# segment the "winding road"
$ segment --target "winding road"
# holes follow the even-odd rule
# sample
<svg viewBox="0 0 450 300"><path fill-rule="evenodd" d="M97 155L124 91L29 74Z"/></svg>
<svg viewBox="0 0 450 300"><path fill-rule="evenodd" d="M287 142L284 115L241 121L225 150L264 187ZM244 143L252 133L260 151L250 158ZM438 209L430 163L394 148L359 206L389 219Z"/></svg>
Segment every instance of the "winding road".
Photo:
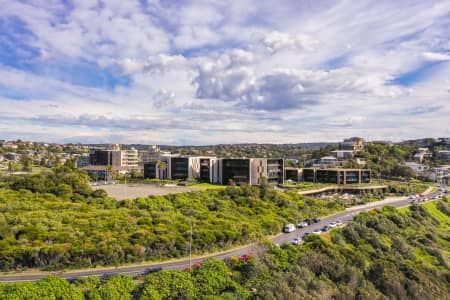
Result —
<svg viewBox="0 0 450 300"><path fill-rule="evenodd" d="M190 262L188 258L180 260L157 263L150 263L138 265L132 265L122 266L115 268L114 267L62 272L43 272L37 271L34 273L27 272L10 274L4 274L0 275L0 282L11 282L34 281L38 280L50 275L58 276L70 280L90 276L109 276L119 274L127 275L135 277L149 272L153 270L165 269L174 270L182 270L187 268ZM279 244L287 243L296 237L302 237L305 233L320 229L331 222L339 220L345 224L352 220L354 215L362 212L367 211L385 206L404 207L410 205L410 200L406 197L392 197L379 201L365 204L348 208L344 211L324 218L317 223L311 225L305 228L300 228L290 233L279 234L269 239L274 243ZM254 252L255 244L248 245L222 252L200 257L196 257L192 259L193 263L201 261L208 258L224 259L231 256L239 256ZM434 197L438 192L427 194L427 197Z"/></svg>

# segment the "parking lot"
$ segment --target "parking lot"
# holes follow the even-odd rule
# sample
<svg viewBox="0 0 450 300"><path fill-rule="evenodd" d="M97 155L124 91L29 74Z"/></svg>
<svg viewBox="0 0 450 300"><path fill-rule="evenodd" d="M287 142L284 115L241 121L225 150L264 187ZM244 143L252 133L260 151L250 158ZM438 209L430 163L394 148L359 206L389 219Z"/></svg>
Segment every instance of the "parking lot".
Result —
<svg viewBox="0 0 450 300"><path fill-rule="evenodd" d="M129 199L133 199L139 197L146 197L150 195L164 195L173 193L177 193L188 192L196 189L194 188L175 186L165 186L161 187L156 185L146 184L111 184L105 185L93 186L93 189L103 189L107 192L109 196L113 197L119 200Z"/></svg>

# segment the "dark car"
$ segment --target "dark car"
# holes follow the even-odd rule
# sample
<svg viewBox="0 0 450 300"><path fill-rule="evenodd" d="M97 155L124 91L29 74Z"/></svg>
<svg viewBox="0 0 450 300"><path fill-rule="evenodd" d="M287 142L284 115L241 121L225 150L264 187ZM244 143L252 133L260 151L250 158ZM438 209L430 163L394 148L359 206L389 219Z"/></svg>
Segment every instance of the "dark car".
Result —
<svg viewBox="0 0 450 300"><path fill-rule="evenodd" d="M332 229L332 227L328 225L327 225L323 227L322 230L324 232L326 232Z"/></svg>
<svg viewBox="0 0 450 300"><path fill-rule="evenodd" d="M315 223L316 223L320 222L320 218L316 218L318 217L314 218L311 220Z"/></svg>
<svg viewBox="0 0 450 300"><path fill-rule="evenodd" d="M152 268L148 268L145 270L144 271L142 274L143 275L145 275L161 271L162 269L162 267L156 267Z"/></svg>

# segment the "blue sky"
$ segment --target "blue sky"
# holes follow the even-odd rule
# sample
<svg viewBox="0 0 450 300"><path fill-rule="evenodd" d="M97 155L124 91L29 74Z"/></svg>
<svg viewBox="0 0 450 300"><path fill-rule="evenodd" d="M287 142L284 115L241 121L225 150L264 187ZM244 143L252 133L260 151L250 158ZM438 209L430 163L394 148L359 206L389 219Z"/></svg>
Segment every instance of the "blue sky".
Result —
<svg viewBox="0 0 450 300"><path fill-rule="evenodd" d="M202 144L244 142L289 143L335 140L357 135L368 138L397 140L428 136L450 136L450 1L283 1L283 6L275 1L154 1L32 0L22 1L0 0L0 138L68 142L97 142L183 144Z"/></svg>

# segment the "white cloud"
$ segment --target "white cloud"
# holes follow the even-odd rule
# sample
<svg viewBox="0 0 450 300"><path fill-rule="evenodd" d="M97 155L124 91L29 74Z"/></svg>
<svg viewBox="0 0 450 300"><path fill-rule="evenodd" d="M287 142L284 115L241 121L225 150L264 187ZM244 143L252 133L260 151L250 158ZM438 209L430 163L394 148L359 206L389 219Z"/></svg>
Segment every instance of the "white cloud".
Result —
<svg viewBox="0 0 450 300"><path fill-rule="evenodd" d="M84 140L175 143L268 142L295 142L309 140L339 139L351 135L363 135L376 138L409 137L449 134L441 122L450 114L449 67L450 1L375 2L361 1L287 1L281 5L274 5L272 1L195 1L191 2L115 0L101 2L84 0L65 5L59 1L1 1L0 18L9 18L7 33L14 37L8 40L27 61L1 62L4 66L0 67L0 109L2 134L19 138L28 136L43 139L76 140L75 131ZM68 61L76 67L77 62L95 65L94 72L100 67L113 70L113 74L100 76L128 76L129 82L109 89L72 84L51 73L51 66L65 67ZM44 62L48 73L20 67L25 63L35 67ZM414 72L433 65L433 69L414 82ZM405 75L413 82L404 87L399 83ZM39 57L31 57L29 48L35 50Z"/></svg>
<svg viewBox="0 0 450 300"><path fill-rule="evenodd" d="M450 54L443 53L429 52L425 52L424 51L423 56L426 60L433 61L450 61Z"/></svg>

